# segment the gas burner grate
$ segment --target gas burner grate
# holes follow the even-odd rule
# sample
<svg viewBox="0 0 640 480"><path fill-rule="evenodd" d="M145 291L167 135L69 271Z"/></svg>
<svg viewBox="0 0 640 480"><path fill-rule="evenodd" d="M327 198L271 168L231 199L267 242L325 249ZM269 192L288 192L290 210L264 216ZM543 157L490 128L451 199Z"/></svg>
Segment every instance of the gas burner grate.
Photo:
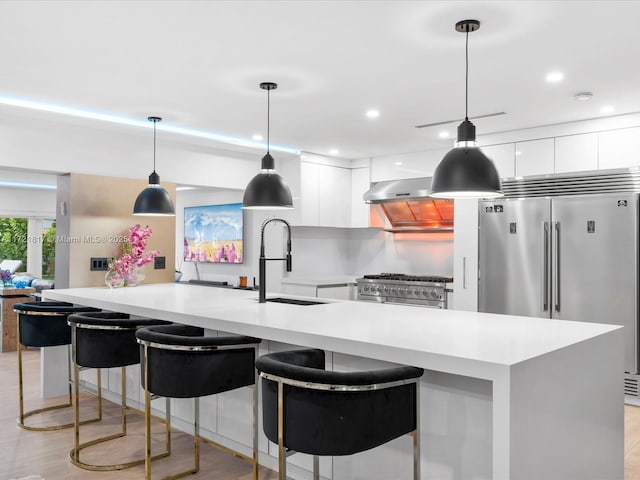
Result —
<svg viewBox="0 0 640 480"><path fill-rule="evenodd" d="M380 274L372 274L363 276L364 279L381 280L392 280L414 282L434 282L449 283L453 282L453 278L448 276L419 275L411 275L392 273L382 273Z"/></svg>

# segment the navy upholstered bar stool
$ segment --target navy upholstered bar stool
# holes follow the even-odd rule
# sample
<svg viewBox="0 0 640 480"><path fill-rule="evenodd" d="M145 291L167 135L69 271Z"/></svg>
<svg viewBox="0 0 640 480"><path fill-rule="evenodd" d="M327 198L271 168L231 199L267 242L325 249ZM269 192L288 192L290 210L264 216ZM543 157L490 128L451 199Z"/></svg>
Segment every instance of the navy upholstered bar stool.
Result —
<svg viewBox="0 0 640 480"><path fill-rule="evenodd" d="M192 469L175 474L164 479L172 479L179 478L199 471L200 447L201 442L230 453L252 464L254 480L258 478L257 376L254 364L261 339L245 336L205 336L203 328L181 325L157 326L141 329L136 334L140 346L141 365L142 369L141 380L145 391L146 447L146 458L145 479L151 480L150 400L152 394L165 397L180 398L194 398L195 408L194 437L194 465ZM220 393L253 384L253 455L249 457L200 436L199 431L199 397Z"/></svg>
<svg viewBox="0 0 640 480"><path fill-rule="evenodd" d="M163 325L171 323L161 320L141 318L131 319L128 314L113 312L98 312L69 315L68 320L72 335L72 355L74 366L74 445L68 455L73 464L87 470L102 471L119 470L144 463L144 458L118 464L98 465L81 461L80 452L85 448L123 437L127 434L127 410L137 411L126 403L126 367L140 363L138 347L135 334L139 328L154 325ZM121 367L122 382L121 389L121 432L80 443L79 400L78 387L80 367L98 369L98 376L101 368ZM157 419L166 426L167 451L153 457L158 458L169 455L169 421L161 419ZM171 412L167 409L167 419Z"/></svg>
<svg viewBox="0 0 640 480"><path fill-rule="evenodd" d="M23 429L37 431L48 431L69 428L73 426L74 422L40 427L26 425L24 419L45 412L70 407L72 404L70 362L67 360L68 378L68 402L25 412L24 407L23 378L23 366L22 351L23 347L51 347L71 344L71 332L66 320L70 314L80 312L99 312L99 309L83 306L76 306L72 303L52 301L46 302L36 302L18 303L14 305L14 310L17 314L17 338L19 390L19 416L16 423ZM101 419L101 403L100 386L98 384L99 416L85 421L83 423L93 422Z"/></svg>
<svg viewBox="0 0 640 480"><path fill-rule="evenodd" d="M308 349L267 354L257 359L256 366L262 378L263 428L268 439L278 445L279 469L279 479L286 480L286 456L292 453L299 452L313 455L313 479L319 480L318 456L331 456L350 455L374 448L405 434L413 436L413 464L414 480L420 480L419 379L423 373L422 368L403 366L371 371L351 372L325 371L325 355L322 350Z"/></svg>

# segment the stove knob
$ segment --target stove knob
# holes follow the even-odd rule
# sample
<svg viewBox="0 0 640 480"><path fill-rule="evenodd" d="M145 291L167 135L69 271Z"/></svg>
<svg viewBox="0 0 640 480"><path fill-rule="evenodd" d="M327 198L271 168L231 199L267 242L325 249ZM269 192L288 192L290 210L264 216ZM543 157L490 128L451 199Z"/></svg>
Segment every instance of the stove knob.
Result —
<svg viewBox="0 0 640 480"><path fill-rule="evenodd" d="M384 287L383 289L384 293L388 293L389 289L388 287Z"/></svg>
<svg viewBox="0 0 640 480"><path fill-rule="evenodd" d="M402 288L399 288L398 290L398 294L404 294L406 293L406 289Z"/></svg>
<svg viewBox="0 0 640 480"><path fill-rule="evenodd" d="M391 294L395 294L397 292L396 288L391 288L390 291Z"/></svg>
<svg viewBox="0 0 640 480"><path fill-rule="evenodd" d="M414 289L416 290L413 290L413 294L415 295L419 295L420 293L420 291L418 289Z"/></svg>

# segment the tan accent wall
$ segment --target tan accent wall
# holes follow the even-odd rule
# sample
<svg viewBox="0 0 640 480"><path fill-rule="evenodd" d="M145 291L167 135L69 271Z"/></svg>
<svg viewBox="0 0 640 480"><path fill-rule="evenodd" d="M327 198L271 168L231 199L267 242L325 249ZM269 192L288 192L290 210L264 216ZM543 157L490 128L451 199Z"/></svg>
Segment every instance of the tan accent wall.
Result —
<svg viewBox="0 0 640 480"><path fill-rule="evenodd" d="M153 262L146 265L146 275L145 284L173 282L175 278L175 217L157 217L133 216L132 211L135 200L140 192L147 186L148 182L143 179L138 180L112 177L77 174L59 176L58 187L56 265L56 288L75 287L104 286L104 271L90 271L90 257L118 257L121 253L119 240L128 234L128 229L137 223L143 227L149 225L154 231L147 245L147 251L160 250L159 256L164 256L166 261L165 269L154 270ZM175 184L162 182L162 186L167 190L175 201Z"/></svg>

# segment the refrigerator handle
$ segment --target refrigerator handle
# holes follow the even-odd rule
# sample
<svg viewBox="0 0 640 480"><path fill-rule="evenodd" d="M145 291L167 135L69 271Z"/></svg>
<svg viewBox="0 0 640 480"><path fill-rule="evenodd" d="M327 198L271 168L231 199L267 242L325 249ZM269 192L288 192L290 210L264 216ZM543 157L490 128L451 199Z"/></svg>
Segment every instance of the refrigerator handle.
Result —
<svg viewBox="0 0 640 480"><path fill-rule="evenodd" d="M462 262L462 268L463 278L462 282L463 286L463 290L467 288L466 283L466 257L463 257Z"/></svg>
<svg viewBox="0 0 640 480"><path fill-rule="evenodd" d="M547 311L549 307L549 300L548 296L549 292L549 228L549 222L544 221L543 226L543 255L542 262L543 260L542 291L542 300L543 312Z"/></svg>
<svg viewBox="0 0 640 480"><path fill-rule="evenodd" d="M555 260L556 258L555 267L555 311L560 312L560 272L560 222L555 222L555 237L556 241L555 250Z"/></svg>

